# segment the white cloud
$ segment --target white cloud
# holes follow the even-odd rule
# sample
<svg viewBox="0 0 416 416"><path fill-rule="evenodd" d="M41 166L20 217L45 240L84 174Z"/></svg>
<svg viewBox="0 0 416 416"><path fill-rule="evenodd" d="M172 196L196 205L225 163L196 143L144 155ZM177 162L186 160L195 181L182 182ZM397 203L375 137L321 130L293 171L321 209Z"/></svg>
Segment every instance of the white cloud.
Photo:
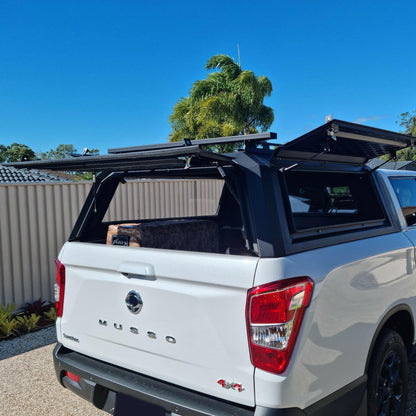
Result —
<svg viewBox="0 0 416 416"><path fill-rule="evenodd" d="M360 124L364 124L371 121L375 121L387 118L389 116L387 115L381 115L383 116L378 116L360 117L357 118L352 122Z"/></svg>

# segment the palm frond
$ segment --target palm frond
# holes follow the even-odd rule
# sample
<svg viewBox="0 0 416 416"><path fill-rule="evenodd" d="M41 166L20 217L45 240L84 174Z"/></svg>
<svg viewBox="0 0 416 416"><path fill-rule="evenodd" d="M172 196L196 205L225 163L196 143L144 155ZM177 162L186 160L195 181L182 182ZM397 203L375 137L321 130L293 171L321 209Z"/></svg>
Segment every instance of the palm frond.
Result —
<svg viewBox="0 0 416 416"><path fill-rule="evenodd" d="M207 62L205 66L207 70L213 69L217 69L222 71L229 79L234 79L240 74L241 70L240 66L230 56L222 54L218 54L211 57Z"/></svg>
<svg viewBox="0 0 416 416"><path fill-rule="evenodd" d="M267 106L263 105L260 110L256 118L256 122L254 123L253 124L261 128L262 133L263 132L268 130L272 124L274 120L274 112L272 108Z"/></svg>
<svg viewBox="0 0 416 416"><path fill-rule="evenodd" d="M271 81L265 76L263 75L257 78L258 80L259 87L263 95L263 97L266 96L270 96L272 91L273 90Z"/></svg>
<svg viewBox="0 0 416 416"><path fill-rule="evenodd" d="M174 122L179 118L184 117L191 107L191 105L189 97L182 97L175 105L171 114L169 117L169 122L173 123Z"/></svg>
<svg viewBox="0 0 416 416"><path fill-rule="evenodd" d="M231 136L238 135L242 133L241 128L241 124L237 125L236 124L229 121L222 124L222 136Z"/></svg>
<svg viewBox="0 0 416 416"><path fill-rule="evenodd" d="M212 96L201 102L201 106L200 111L198 117L198 121L201 123L207 123L210 119L217 123L221 123L223 118L226 111L226 108L223 101L220 96Z"/></svg>
<svg viewBox="0 0 416 416"><path fill-rule="evenodd" d="M221 91L227 88L226 85L227 83L225 79L224 74L220 73L214 73L208 75L207 79L198 81L194 83L191 89L190 93L190 97L193 101L197 101L219 93Z"/></svg>
<svg viewBox="0 0 416 416"><path fill-rule="evenodd" d="M207 138L220 137L221 135L221 125L212 121L211 121L202 125L198 133L198 139L203 139Z"/></svg>

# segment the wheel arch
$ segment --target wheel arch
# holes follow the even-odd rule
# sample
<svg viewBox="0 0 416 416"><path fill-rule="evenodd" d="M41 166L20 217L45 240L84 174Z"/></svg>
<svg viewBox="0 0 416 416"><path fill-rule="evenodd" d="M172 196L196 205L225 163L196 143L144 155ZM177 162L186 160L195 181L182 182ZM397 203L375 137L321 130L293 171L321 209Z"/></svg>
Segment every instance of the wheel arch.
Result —
<svg viewBox="0 0 416 416"><path fill-rule="evenodd" d="M407 304L400 304L391 309L383 318L379 324L371 342L368 356L366 361L365 372L367 374L374 348L381 332L383 328L389 328L395 330L402 338L409 355L410 355L414 339L415 327L413 314L410 308Z"/></svg>

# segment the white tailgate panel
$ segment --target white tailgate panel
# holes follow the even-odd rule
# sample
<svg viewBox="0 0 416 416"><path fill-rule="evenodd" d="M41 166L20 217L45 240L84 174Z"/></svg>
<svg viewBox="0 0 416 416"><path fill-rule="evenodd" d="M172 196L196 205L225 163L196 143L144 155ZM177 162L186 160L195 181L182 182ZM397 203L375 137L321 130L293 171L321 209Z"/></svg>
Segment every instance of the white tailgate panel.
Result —
<svg viewBox="0 0 416 416"><path fill-rule="evenodd" d="M66 243L59 258L66 268L66 279L64 313L60 323L61 333L59 338L66 347L107 362L198 391L250 406L254 406L253 368L250 360L245 319L247 289L251 289L258 258L129 247L120 247L83 243ZM128 310L125 300L127 293L132 290L138 291L143 301L142 311L136 315ZM220 379L242 384L245 389L241 392L231 389L225 389L216 382ZM173 337L177 343L167 342L166 337ZM138 333L131 333L130 327L137 329ZM106 326L99 324L99 320L107 322ZM155 334L156 338L149 337L148 332ZM123 272L136 276L128 278Z"/></svg>

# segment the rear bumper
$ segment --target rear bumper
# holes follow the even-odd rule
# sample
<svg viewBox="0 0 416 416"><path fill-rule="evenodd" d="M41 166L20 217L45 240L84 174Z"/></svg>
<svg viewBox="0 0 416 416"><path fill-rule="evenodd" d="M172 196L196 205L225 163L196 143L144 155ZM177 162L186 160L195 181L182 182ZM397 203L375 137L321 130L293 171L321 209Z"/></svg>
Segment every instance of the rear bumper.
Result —
<svg viewBox="0 0 416 416"><path fill-rule="evenodd" d="M161 381L129 371L75 352L58 343L53 353L55 370L58 379L62 385L106 412L113 414L118 394L132 397L138 400L159 406L167 412L171 412L184 416L316 416L332 415L338 404L328 398L320 404L316 404L311 408L304 411L298 408L282 409L274 409L257 406L253 408L241 406ZM367 414L351 410L351 400L352 396L361 401L364 391L362 383L354 383L353 389L348 389L347 395L341 395L345 404L345 396L349 402L347 408L348 413L344 413L345 407L339 408L336 414L349 416ZM78 382L72 380L65 375L67 370L80 377Z"/></svg>

